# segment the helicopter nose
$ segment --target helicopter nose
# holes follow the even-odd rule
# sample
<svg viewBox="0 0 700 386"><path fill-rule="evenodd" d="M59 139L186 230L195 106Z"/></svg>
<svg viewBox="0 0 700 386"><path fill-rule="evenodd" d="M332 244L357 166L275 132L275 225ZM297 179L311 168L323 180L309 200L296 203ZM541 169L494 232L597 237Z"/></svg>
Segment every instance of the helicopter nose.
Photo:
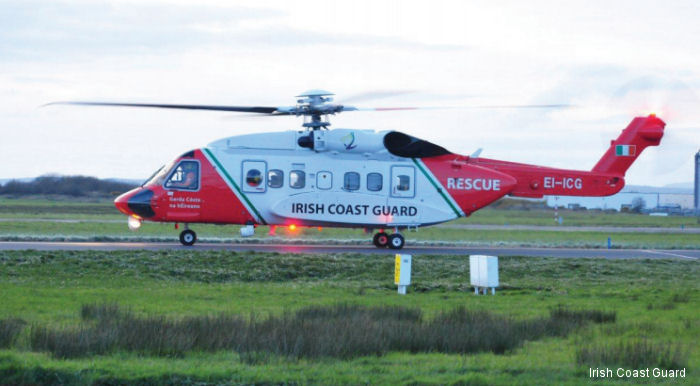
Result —
<svg viewBox="0 0 700 386"><path fill-rule="evenodd" d="M128 199L130 195L131 197L132 191L119 195L114 201L115 207L122 213L128 216L132 214L129 210L128 207Z"/></svg>
<svg viewBox="0 0 700 386"><path fill-rule="evenodd" d="M130 216L135 215L144 218L154 217L155 213L151 204L154 192L148 189L137 188L121 195L115 199L115 205L118 210L123 213Z"/></svg>

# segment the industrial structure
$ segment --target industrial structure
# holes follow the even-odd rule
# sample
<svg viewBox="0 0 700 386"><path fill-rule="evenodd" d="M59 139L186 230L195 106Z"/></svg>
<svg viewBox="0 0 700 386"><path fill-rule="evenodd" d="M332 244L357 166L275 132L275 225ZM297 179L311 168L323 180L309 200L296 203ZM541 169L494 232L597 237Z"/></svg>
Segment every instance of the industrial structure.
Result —
<svg viewBox="0 0 700 386"><path fill-rule="evenodd" d="M695 212L700 211L700 150L695 156Z"/></svg>
<svg viewBox="0 0 700 386"><path fill-rule="evenodd" d="M694 196L696 201L697 194L693 195L693 190L690 186L678 188L674 187L662 187L640 186L631 185L625 187L617 194L607 197L572 197L556 196L547 198L547 205L551 207L555 206L574 209L579 208L585 209L621 210L633 206L640 200L644 203L643 208L648 210L657 209L670 212L681 212L692 211L695 209Z"/></svg>
<svg viewBox="0 0 700 386"><path fill-rule="evenodd" d="M694 181L691 188L691 183L677 184L665 187L657 187L630 185L626 186L617 194L606 197L599 197L551 196L546 198L547 206L574 209L589 209L620 210L631 209L638 205L643 203L643 210L654 212L665 212L671 214L700 214L700 150L694 155L695 165Z"/></svg>

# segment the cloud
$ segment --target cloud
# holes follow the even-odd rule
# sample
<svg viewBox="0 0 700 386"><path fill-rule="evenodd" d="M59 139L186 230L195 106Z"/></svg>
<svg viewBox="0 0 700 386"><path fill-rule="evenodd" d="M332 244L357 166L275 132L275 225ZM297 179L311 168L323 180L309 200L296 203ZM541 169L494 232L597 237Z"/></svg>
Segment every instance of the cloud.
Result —
<svg viewBox="0 0 700 386"><path fill-rule="evenodd" d="M259 8L227 7L208 5L166 5L133 3L129 4L117 3L21 1L4 4L0 17L0 57L4 60L50 60L78 56L126 54L138 53L147 51L156 52L170 51L193 45L204 45L221 40L216 34L202 29L200 25L215 24L236 25L248 20L262 20L283 15L281 11Z"/></svg>
<svg viewBox="0 0 700 386"><path fill-rule="evenodd" d="M629 95L655 91L652 81L633 82L648 76L676 78L695 91L700 85L696 58L700 58L698 43L697 5L684 7L675 2L658 11L652 3L616 4L595 1L582 3L434 2L424 3L367 1L347 2L219 1L202 3L112 0L108 2L74 1L43 2L31 1L3 1L0 21L0 131L4 134L0 151L16 163L0 177L24 177L52 171L96 174L103 177L144 177L171 156L223 136L255 132L297 129L300 121L293 119L223 121L219 113L62 108L36 109L38 105L57 100L86 99L145 102L282 105L293 103L292 96L312 87L335 91L338 99L377 90L417 90L421 92L356 104L362 106L572 103L581 107L567 110L465 110L343 114L333 118L334 127L401 130L467 154L482 146L486 157L572 168L592 166L612 138L629 122L634 112L610 112L617 93ZM632 170L636 183L687 181L693 172L656 175L641 166ZM697 137L681 134L686 143L697 143Z"/></svg>
<svg viewBox="0 0 700 386"><path fill-rule="evenodd" d="M428 44L395 37L377 36L365 34L320 33L315 31L281 25L279 20L287 14L283 11L275 9L204 5L163 4L23 1L7 4L0 15L0 59L7 61L38 60L74 60L81 57L108 56L120 56L138 54L162 54L216 45L227 45L249 49L273 49L277 47L338 45L363 46L383 46L396 48L442 50L463 49L463 46L446 44Z"/></svg>

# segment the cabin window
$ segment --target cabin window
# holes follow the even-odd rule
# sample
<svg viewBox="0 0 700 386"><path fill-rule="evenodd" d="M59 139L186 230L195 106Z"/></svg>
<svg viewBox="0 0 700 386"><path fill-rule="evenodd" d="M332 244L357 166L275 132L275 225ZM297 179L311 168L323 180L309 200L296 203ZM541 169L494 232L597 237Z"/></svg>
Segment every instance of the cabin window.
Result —
<svg viewBox="0 0 700 386"><path fill-rule="evenodd" d="M352 191L358 190L360 187L360 177L359 173L355 172L347 172L344 176L344 183L343 187L345 190Z"/></svg>
<svg viewBox="0 0 700 386"><path fill-rule="evenodd" d="M332 188L332 173L328 171L319 171L316 175L316 187L319 189L323 190L327 190Z"/></svg>
<svg viewBox="0 0 700 386"><path fill-rule="evenodd" d="M253 187L257 187L261 184L262 180L262 174L259 170L255 169L249 169L246 175L246 182L249 186Z"/></svg>
<svg viewBox="0 0 700 386"><path fill-rule="evenodd" d="M241 177L240 188L242 192L257 193L264 193L267 188L267 184L266 180L267 176L267 165L265 161L255 160L244 160L241 165Z"/></svg>
<svg viewBox="0 0 700 386"><path fill-rule="evenodd" d="M391 193L391 197L400 197L405 198L414 197L417 186L414 185L415 177L415 168L412 166L395 165L391 167L391 179L390 177Z"/></svg>
<svg viewBox="0 0 700 386"><path fill-rule="evenodd" d="M268 172L268 186L272 188L279 188L283 186L284 177L284 173L280 170L276 169L273 169Z"/></svg>
<svg viewBox="0 0 700 386"><path fill-rule="evenodd" d="M165 184L165 188L179 189L184 190L199 190L199 165L198 161L188 160L186 161L182 161L174 168Z"/></svg>
<svg viewBox="0 0 700 386"><path fill-rule="evenodd" d="M383 187L383 179L382 174L374 172L373 173L369 173L367 176L367 190L372 191L381 191Z"/></svg>
<svg viewBox="0 0 700 386"><path fill-rule="evenodd" d="M396 187L397 191L409 191L410 189L410 177L407 175L399 175L397 176L398 182Z"/></svg>
<svg viewBox="0 0 700 386"><path fill-rule="evenodd" d="M305 187L305 172L300 170L292 170L290 173L290 187L296 189L300 189Z"/></svg>

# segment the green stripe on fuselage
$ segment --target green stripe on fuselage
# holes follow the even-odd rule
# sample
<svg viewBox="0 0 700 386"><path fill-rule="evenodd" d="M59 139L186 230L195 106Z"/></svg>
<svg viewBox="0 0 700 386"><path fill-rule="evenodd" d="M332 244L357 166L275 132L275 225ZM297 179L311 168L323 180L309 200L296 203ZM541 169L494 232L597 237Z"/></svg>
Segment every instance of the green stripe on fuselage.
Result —
<svg viewBox="0 0 700 386"><path fill-rule="evenodd" d="M442 197L455 213L457 217L461 217L460 211L458 210L447 196L447 195L438 183L433 180L428 173L416 159L412 157L412 160L425 176L431 183Z"/></svg>
<svg viewBox="0 0 700 386"><path fill-rule="evenodd" d="M247 204L253 211L263 225L268 225L264 219L252 203L247 197L241 190L234 180L219 161L208 148L203 149L206 153L214 162L234 188L240 197L242 197Z"/></svg>

